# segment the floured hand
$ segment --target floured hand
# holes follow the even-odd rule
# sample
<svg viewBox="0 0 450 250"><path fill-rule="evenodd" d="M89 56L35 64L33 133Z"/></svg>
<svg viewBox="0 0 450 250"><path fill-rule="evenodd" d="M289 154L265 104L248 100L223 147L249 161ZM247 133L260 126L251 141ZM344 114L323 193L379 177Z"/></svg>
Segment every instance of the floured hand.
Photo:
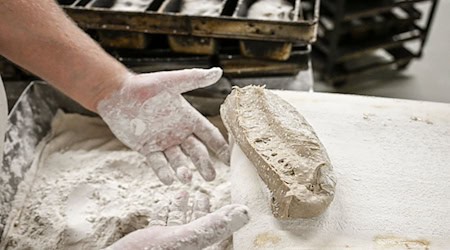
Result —
<svg viewBox="0 0 450 250"><path fill-rule="evenodd" d="M149 223L149 227L135 231L127 235L106 249L112 250L121 249L158 249L187 250L202 249L208 247L211 249L223 249L219 242L228 238L236 231L245 225L249 220L247 207L243 205L227 205L214 212L209 214L209 198L204 194L199 192L193 205L192 214L188 215L188 193L183 191L169 204L162 201L158 204L158 208L153 213L153 217ZM185 224L188 220L192 220L192 222Z"/></svg>
<svg viewBox="0 0 450 250"><path fill-rule="evenodd" d="M218 158L228 164L229 159L229 151L227 143L217 128L212 125L209 121L196 110L182 97L181 93L208 86L219 80L223 71L219 68L213 68L208 70L200 69L161 72L137 75L131 74L121 86L121 89L113 93L106 98L98 102L97 111L120 141L132 149L138 151L146 157L148 162L162 182L169 185L174 181L173 172L181 182L186 183L192 179L192 174L189 169L189 160L193 163L205 180L210 181L215 178L215 171L207 150L207 146L216 154Z"/></svg>

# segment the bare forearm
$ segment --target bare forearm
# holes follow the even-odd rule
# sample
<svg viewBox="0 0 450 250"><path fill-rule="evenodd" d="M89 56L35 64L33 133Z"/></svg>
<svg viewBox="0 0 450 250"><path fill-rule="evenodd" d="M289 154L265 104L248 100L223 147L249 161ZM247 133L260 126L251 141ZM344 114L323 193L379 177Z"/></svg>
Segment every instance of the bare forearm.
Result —
<svg viewBox="0 0 450 250"><path fill-rule="evenodd" d="M0 53L12 61L46 80L88 108L95 111L97 101L112 90L118 88L118 84L128 75L127 69L121 64L105 52L86 34L75 25L63 12L53 0L28 1L24 0L2 0L0 4Z"/></svg>

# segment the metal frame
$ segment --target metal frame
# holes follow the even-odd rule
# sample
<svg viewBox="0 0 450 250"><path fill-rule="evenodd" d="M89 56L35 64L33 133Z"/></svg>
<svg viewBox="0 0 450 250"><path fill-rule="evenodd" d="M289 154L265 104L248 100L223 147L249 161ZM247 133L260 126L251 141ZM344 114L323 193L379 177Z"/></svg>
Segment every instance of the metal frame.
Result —
<svg viewBox="0 0 450 250"><path fill-rule="evenodd" d="M314 45L320 55L316 59L320 61L318 64L324 80L338 86L345 83L346 80L363 73L383 68L394 64L398 70L402 70L406 68L410 61L415 58L420 58L423 54L423 50L428 37L438 0L388 0L370 3L362 2L360 4L361 8L346 9L350 0L339 0L335 1L323 0L321 4L322 14L326 12L334 25L333 30L325 30L323 21L318 21L324 31L323 37L318 37L318 41ZM410 16L406 19L392 19L381 23L378 28L388 30L387 26L404 25L403 29L393 30L391 33L387 32L384 36L379 38L373 37L368 37L366 42L351 42L345 47L339 44L344 35L348 35L348 32L353 30L350 28L350 21L357 18L367 18L379 14L388 15L392 9L397 7L402 8ZM353 59L363 57L378 49L383 49L392 56L392 59L383 63L377 63L352 70L345 70L342 64ZM426 23L424 27L419 26L415 23L423 13L414 8L414 4L429 2L430 6L427 12ZM403 45L409 41L420 41L420 45L417 51L412 51ZM374 28L373 24L364 26L367 28Z"/></svg>

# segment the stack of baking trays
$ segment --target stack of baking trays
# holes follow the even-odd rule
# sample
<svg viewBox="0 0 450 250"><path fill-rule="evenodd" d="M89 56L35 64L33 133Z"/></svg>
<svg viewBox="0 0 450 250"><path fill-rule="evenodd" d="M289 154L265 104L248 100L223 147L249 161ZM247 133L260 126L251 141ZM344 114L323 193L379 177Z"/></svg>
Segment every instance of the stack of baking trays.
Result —
<svg viewBox="0 0 450 250"><path fill-rule="evenodd" d="M307 45L315 40L317 27L319 2L310 0L306 1L294 0L173 0L60 0L59 2L70 16L84 29L95 38L106 48L129 66L138 71L153 71L171 68L221 66L227 76L293 75L306 66ZM291 5L285 18L271 18L266 16L272 7L277 7L281 3ZM259 18L247 16L249 8L258 2L265 2L267 8Z"/></svg>
<svg viewBox="0 0 450 250"><path fill-rule="evenodd" d="M321 0L321 13L318 30L318 40L314 45L314 64L326 81L337 86L346 83L349 79L367 72L387 68L397 70L402 70L406 68L412 59L421 57L422 53L430 28L438 0L386 0L370 1L348 0Z"/></svg>
<svg viewBox="0 0 450 250"><path fill-rule="evenodd" d="M239 81L257 84L266 84L265 80L277 77L291 78L298 82L298 73L310 71L310 44L316 40L320 0L105 0L58 0L59 3L70 17L83 29L101 44L107 51L136 72L149 72L197 67L204 68L219 66L223 68L226 77L218 84L207 90L197 91L187 97L197 100L199 96L204 97L200 103L189 99L197 108L211 107L210 101L216 104L220 103L230 91L233 84L239 85ZM5 80L28 80L33 77L18 68L0 60L0 72ZM286 87L284 79L276 88L296 89L294 87ZM212 105L214 112L218 111L218 105Z"/></svg>

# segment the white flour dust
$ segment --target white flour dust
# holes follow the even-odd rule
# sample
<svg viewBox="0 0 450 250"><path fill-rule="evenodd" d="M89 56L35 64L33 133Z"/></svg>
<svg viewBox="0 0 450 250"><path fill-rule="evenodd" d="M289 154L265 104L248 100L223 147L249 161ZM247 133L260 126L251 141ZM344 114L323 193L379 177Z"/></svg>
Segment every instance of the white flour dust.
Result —
<svg viewBox="0 0 450 250"><path fill-rule="evenodd" d="M223 5L223 1L221 0L210 0L206 1L200 0L182 0L181 8L180 9L180 13L182 13L188 15L209 16L219 16L221 12Z"/></svg>
<svg viewBox="0 0 450 250"><path fill-rule="evenodd" d="M272 20L282 20L287 21L291 20L290 14L292 13L294 7L289 1L285 0L258 0L250 6L248 10L247 17L255 19Z"/></svg>
<svg viewBox="0 0 450 250"><path fill-rule="evenodd" d="M111 8L112 10L123 11L144 11L148 8L152 1L150 0L116 0L114 4Z"/></svg>
<svg viewBox="0 0 450 250"><path fill-rule="evenodd" d="M52 135L40 154L40 158L36 161L37 173L30 188L19 192L29 192L21 207L14 208L20 211L12 221L13 225L7 235L7 249L98 249L106 247L130 232L147 226L153 212L162 203L170 203L171 198L183 190L188 191L190 196L189 207L191 207L193 198L201 192L209 196L212 211L230 203L229 167L215 160L217 175L213 182L205 182L191 165L194 174L192 184L186 185L176 182L170 186L163 185L150 168L144 164L145 159L137 153L128 149L115 138L101 119L97 118L85 117L75 114L65 114L59 111L54 120L52 126Z"/></svg>

